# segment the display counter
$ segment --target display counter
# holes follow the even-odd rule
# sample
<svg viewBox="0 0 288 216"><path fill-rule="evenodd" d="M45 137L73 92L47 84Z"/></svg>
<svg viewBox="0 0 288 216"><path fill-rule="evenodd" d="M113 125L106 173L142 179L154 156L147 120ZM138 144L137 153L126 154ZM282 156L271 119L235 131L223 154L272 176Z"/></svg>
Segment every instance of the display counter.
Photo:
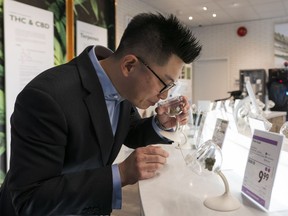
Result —
<svg viewBox="0 0 288 216"><path fill-rule="evenodd" d="M280 166L278 170L281 175L275 180L275 193L281 193L275 197L282 206L287 204L287 210L275 211L267 212L259 207L247 198L241 192L242 183L249 150L249 140L245 139L242 140L232 136L232 140L236 140L245 145L232 143L230 139L230 158L225 157L227 159L225 163L229 163L231 166L226 165L222 170L228 181L230 186L230 193L241 202L241 206L238 210L227 212L221 212L209 209L202 204L207 197L222 195L224 191L224 185L219 176L214 173L209 176L201 176L195 173L190 169L186 165L179 149L172 145L160 145L170 153L166 166L157 173L157 176L151 179L145 180L139 182L139 189L141 201L141 216L157 216L161 215L170 216L175 215L212 216L256 216L288 216L288 205L286 196L281 197L283 193L288 195L288 184L286 184L288 177L288 153L283 151L281 155ZM192 150L182 150L185 155Z"/></svg>

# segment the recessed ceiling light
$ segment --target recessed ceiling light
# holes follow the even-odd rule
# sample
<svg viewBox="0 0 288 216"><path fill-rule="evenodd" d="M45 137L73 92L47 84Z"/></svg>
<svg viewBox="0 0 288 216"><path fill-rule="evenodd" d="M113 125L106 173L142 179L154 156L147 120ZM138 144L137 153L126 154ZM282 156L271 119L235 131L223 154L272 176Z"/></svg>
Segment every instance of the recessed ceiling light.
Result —
<svg viewBox="0 0 288 216"><path fill-rule="evenodd" d="M239 5L239 3L235 2L232 4L232 7L238 7Z"/></svg>
<svg viewBox="0 0 288 216"><path fill-rule="evenodd" d="M203 10L207 11L205 10L207 10L209 9L205 6L204 5Z"/></svg>
<svg viewBox="0 0 288 216"><path fill-rule="evenodd" d="M214 12L212 16L215 17L217 16Z"/></svg>
<svg viewBox="0 0 288 216"><path fill-rule="evenodd" d="M188 17L189 20L193 20L193 17L191 16Z"/></svg>

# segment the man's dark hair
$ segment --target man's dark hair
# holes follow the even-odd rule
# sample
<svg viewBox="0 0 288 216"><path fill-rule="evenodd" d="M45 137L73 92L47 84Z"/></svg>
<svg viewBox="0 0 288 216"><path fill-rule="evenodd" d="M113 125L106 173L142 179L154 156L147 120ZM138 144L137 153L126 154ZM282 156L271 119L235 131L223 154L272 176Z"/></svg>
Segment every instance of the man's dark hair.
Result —
<svg viewBox="0 0 288 216"><path fill-rule="evenodd" d="M158 14L146 13L141 13L133 18L126 28L122 37L118 48L115 53L116 56L122 56L128 54L134 54L142 57L150 62L152 61L160 65L162 65L166 63L171 55L174 54L180 58L186 63L191 63L199 54L201 50L201 46L193 34L191 30L179 21L176 16L172 15L165 17L159 13Z"/></svg>

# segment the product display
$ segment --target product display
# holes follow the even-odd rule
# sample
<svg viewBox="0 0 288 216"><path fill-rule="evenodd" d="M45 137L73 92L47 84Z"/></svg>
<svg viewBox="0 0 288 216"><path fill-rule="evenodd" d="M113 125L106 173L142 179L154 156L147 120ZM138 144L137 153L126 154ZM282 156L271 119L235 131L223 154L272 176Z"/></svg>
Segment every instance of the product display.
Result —
<svg viewBox="0 0 288 216"><path fill-rule="evenodd" d="M222 195L214 197L209 197L204 201L204 205L209 208L214 210L221 211L232 211L237 209L241 206L239 201L230 194L228 181L224 175L221 171L222 159L222 153L220 147L215 143L211 140L208 140L199 147L195 153L189 154L185 157L185 161L188 167L194 172L205 177L209 177L209 174L215 173L219 175L223 181L225 186L225 191Z"/></svg>

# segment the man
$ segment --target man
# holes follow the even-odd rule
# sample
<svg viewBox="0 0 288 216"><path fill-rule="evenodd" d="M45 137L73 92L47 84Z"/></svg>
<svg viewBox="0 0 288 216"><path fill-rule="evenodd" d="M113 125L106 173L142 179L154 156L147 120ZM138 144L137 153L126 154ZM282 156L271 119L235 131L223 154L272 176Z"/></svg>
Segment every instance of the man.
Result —
<svg viewBox="0 0 288 216"><path fill-rule="evenodd" d="M125 31L118 48L115 53L101 46L89 47L69 63L52 68L39 75L26 86L17 98L14 111L11 117L11 156L10 169L2 186L0 202L0 212L1 216L25 215L29 216L66 215L97 215L110 214L112 209L121 208L121 187L135 183L139 180L152 178L158 169L164 166L168 153L158 146L149 145L159 143L172 143L167 139L159 135L160 130L173 128L178 120L182 124L187 123L189 104L184 96L183 112L176 119L168 116L164 109L156 108L157 115L149 118L141 119L137 111L136 107L144 109L156 104L159 100L167 98L168 90L174 86L184 64L191 62L198 56L201 48L189 29L185 27L172 15L165 17L160 14L140 14L133 18ZM136 150L125 160L119 164L112 164L123 144Z"/></svg>

